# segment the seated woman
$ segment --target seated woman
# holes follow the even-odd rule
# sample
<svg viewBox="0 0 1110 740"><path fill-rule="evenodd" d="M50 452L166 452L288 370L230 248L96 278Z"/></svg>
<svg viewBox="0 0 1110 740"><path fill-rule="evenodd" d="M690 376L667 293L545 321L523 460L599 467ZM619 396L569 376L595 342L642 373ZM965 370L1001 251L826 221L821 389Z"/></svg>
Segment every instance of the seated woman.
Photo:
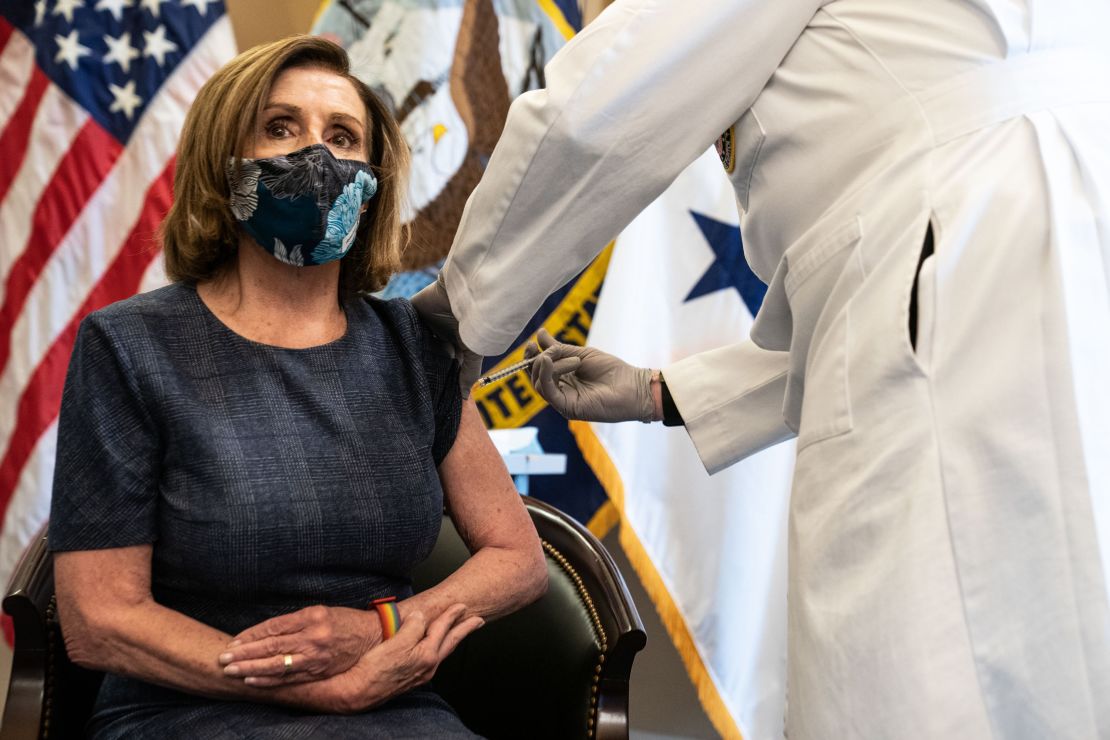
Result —
<svg viewBox="0 0 1110 740"><path fill-rule="evenodd" d="M176 201L164 225L165 260L173 285L98 310L82 323L69 370L61 413L49 539L54 555L58 605L67 651L76 663L107 672L90 728L91 737L285 738L474 737L445 703L422 685L468 632L537 598L546 589L546 568L536 533L472 403L462 404L454 361L444 356L407 301L366 298L398 264L407 151L395 121L367 87L349 74L345 51L321 38L297 37L250 50L223 68L201 90L184 125L177 162ZM437 540L444 503L474 555L443 583L414 597L409 576ZM402 626L391 638L370 603L385 596L397 598Z"/></svg>

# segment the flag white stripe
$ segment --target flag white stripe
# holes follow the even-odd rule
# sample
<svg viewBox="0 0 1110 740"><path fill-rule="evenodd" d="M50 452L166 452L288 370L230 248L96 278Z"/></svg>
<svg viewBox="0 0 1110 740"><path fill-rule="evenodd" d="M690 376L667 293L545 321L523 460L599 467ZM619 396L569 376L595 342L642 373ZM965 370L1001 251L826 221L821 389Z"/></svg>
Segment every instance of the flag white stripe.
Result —
<svg viewBox="0 0 1110 740"><path fill-rule="evenodd" d="M67 325L117 254L139 217L147 189L163 170L175 150L185 112L200 86L231 56L234 45L227 16L218 21L165 83L135 130L130 143L46 264L11 332L11 358L0 379L0 396L14 401L0 405L0 450L7 450L15 426L20 394L53 342ZM91 244L104 244L105 250L88 249Z"/></svg>
<svg viewBox="0 0 1110 740"><path fill-rule="evenodd" d="M155 258L151 263L146 270L141 280L138 292L143 293L166 285L168 281L166 277L164 261L159 258Z"/></svg>
<svg viewBox="0 0 1110 740"><path fill-rule="evenodd" d="M23 93L30 80L34 66L34 58L33 49L30 42L22 32L14 29L0 56L0 90L20 92L6 92L0 98L0 132L2 132L23 98Z"/></svg>
<svg viewBox="0 0 1110 740"><path fill-rule="evenodd" d="M11 330L11 354L0 380L0 395L6 398L18 399L24 387L58 335L69 323L107 267L111 264L139 216L146 190L163 168L172 150L176 130L163 141L153 140L128 147L51 256L27 297L26 302ZM0 449L6 449L16 421L18 404L13 402L0 407ZM104 249L88 249L91 244L103 244Z"/></svg>
<svg viewBox="0 0 1110 740"><path fill-rule="evenodd" d="M32 229L32 215L58 166L89 117L87 112L75 103L59 88L51 83L45 91L33 121L33 134L29 140L25 158L0 207L0 285L6 285L11 269L21 253L26 249Z"/></svg>
<svg viewBox="0 0 1110 740"><path fill-rule="evenodd" d="M56 420L40 438L22 471L5 515L0 533L0 573L9 578L24 548L49 515L50 499L56 447L57 425Z"/></svg>

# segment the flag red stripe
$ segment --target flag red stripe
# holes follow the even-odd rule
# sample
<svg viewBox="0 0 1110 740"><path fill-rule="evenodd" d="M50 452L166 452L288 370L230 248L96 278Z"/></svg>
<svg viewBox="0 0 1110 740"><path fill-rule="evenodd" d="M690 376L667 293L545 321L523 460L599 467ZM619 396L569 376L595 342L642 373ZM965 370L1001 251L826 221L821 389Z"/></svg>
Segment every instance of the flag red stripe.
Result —
<svg viewBox="0 0 1110 740"><path fill-rule="evenodd" d="M81 319L90 312L116 301L129 297L137 291L146 270L159 253L156 248L156 231L172 202L173 159L147 191L139 219L113 262L103 274L69 324L56 338L24 388L18 403L16 422L8 447L0 463L0 511L5 515L23 469L42 435L58 415L68 361Z"/></svg>
<svg viewBox="0 0 1110 740"><path fill-rule="evenodd" d="M7 279L4 300L0 308L0 374L4 370L10 357L12 328L28 296L52 254L123 151L119 142L92 120L83 126L49 182L32 216L32 229L25 248L13 264Z"/></svg>
<svg viewBox="0 0 1110 740"><path fill-rule="evenodd" d="M35 66L21 100L0 136L0 202L3 201L23 162L26 155L33 122L41 100L49 84L49 80L39 67Z"/></svg>

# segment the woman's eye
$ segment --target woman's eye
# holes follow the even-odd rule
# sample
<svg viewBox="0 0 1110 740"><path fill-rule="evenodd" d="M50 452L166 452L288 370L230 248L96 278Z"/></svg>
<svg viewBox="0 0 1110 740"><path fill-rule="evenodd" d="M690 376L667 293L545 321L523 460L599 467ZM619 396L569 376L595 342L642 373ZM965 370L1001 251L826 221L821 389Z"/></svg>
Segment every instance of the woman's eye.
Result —
<svg viewBox="0 0 1110 740"><path fill-rule="evenodd" d="M267 128L267 134L273 138L283 138L289 135L289 130L287 125L283 123L272 123Z"/></svg>
<svg viewBox="0 0 1110 740"><path fill-rule="evenodd" d="M342 148L351 148L355 146L360 142L352 135L345 132L338 132L332 140L335 145Z"/></svg>

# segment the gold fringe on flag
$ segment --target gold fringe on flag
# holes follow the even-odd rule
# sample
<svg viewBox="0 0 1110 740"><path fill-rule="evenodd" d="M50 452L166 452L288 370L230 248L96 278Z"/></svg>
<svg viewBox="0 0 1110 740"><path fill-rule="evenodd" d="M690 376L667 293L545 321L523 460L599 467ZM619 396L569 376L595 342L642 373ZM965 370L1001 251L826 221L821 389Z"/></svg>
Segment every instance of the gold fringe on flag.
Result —
<svg viewBox="0 0 1110 740"><path fill-rule="evenodd" d="M325 11L333 0L322 0L314 14L310 28L315 28L319 22Z"/></svg>
<svg viewBox="0 0 1110 740"><path fill-rule="evenodd" d="M612 501L607 501L599 507L586 526L592 534L599 539L603 539L620 521L620 515Z"/></svg>
<svg viewBox="0 0 1110 740"><path fill-rule="evenodd" d="M661 621L677 650L697 693L700 703L717 731L728 740L742 740L742 735L731 713L725 705L700 653L682 613L678 608L649 555L625 516L625 491L618 471L589 422L571 421L570 427L584 458L607 493L622 524L619 535L621 545L660 617ZM590 531L599 516L595 515Z"/></svg>

